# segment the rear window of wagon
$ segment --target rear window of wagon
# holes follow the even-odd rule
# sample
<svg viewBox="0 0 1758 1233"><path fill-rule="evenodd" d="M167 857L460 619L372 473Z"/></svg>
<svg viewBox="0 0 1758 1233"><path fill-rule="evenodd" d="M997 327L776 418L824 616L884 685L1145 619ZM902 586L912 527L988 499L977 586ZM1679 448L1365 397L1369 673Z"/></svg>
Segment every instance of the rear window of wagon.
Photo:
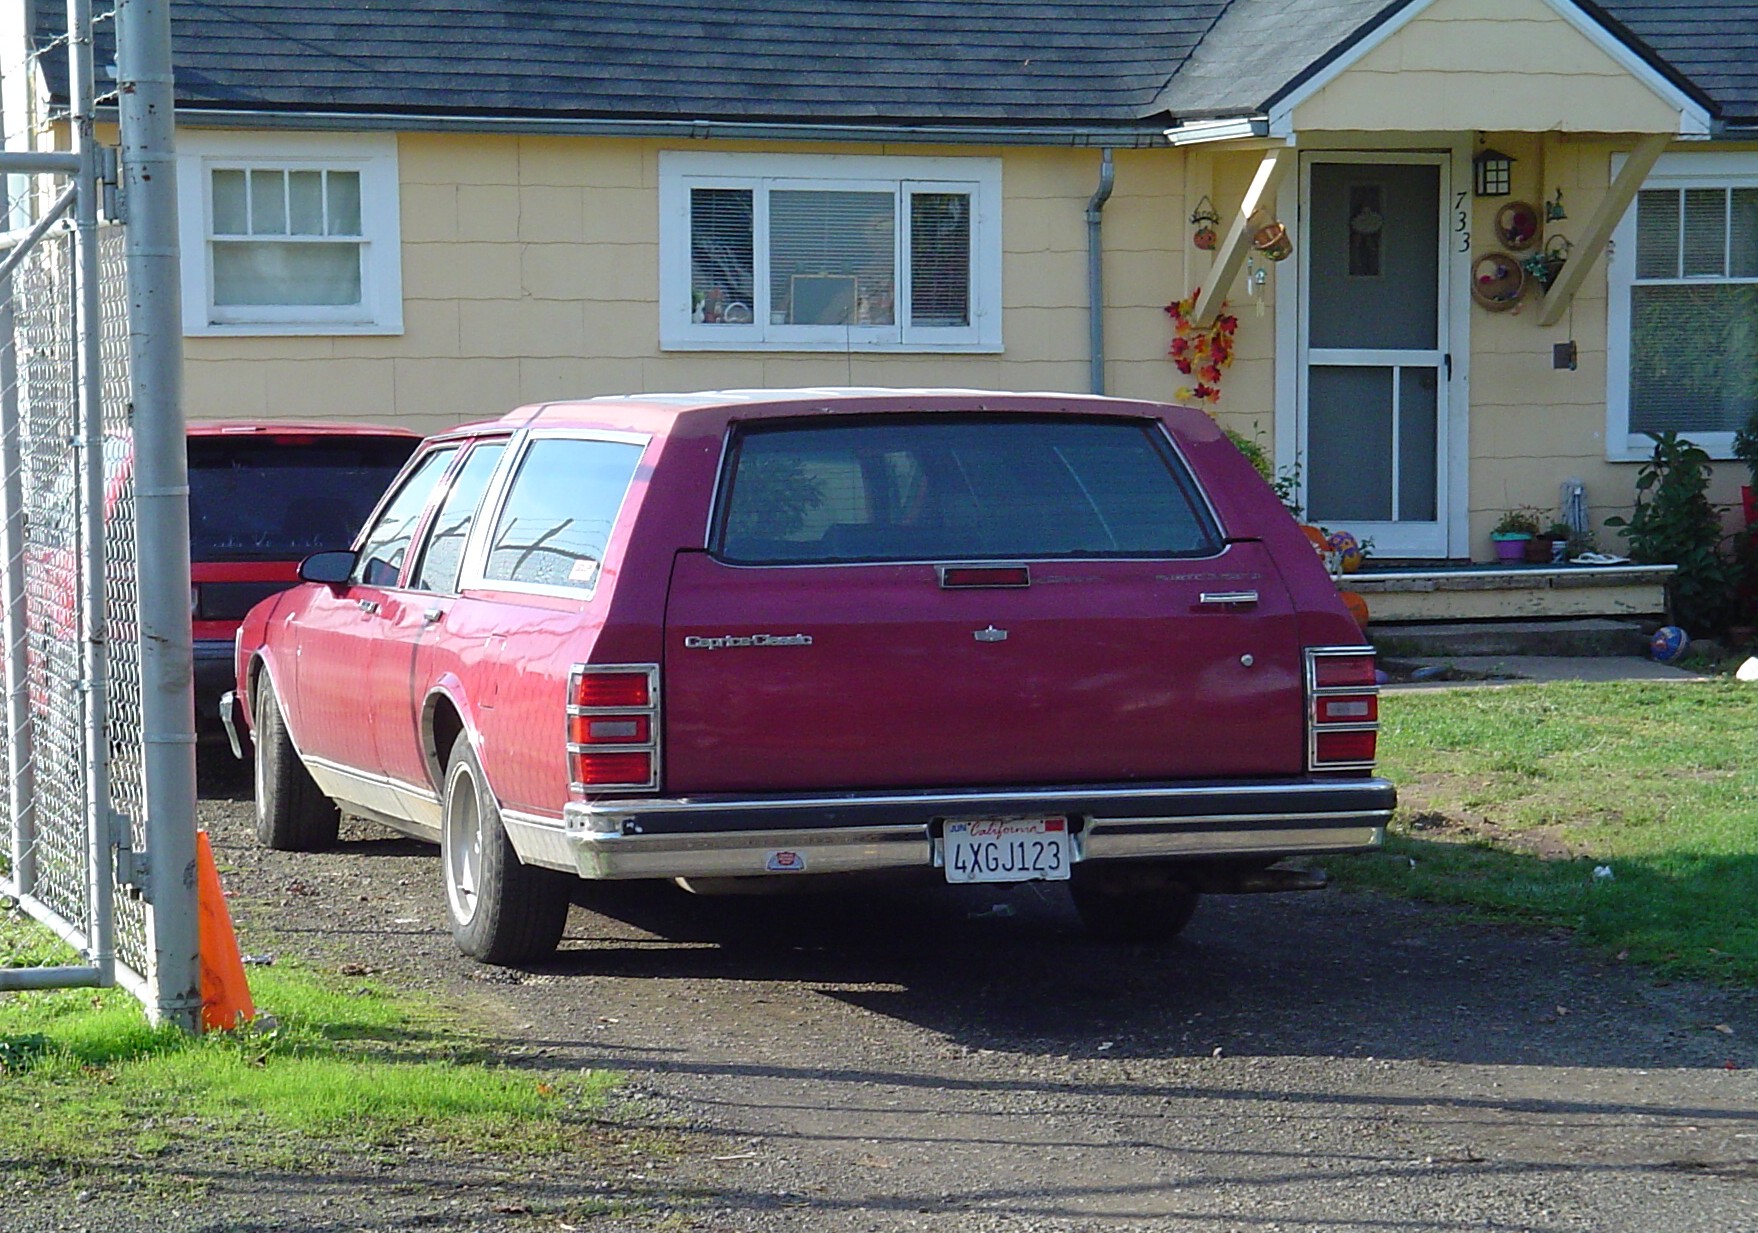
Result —
<svg viewBox="0 0 1758 1233"><path fill-rule="evenodd" d="M737 428L728 461L716 523L715 551L723 560L750 564L808 564L879 561L1208 556L1220 551L1221 537L1191 475L1155 422L1087 418L923 415L813 422L784 421Z"/></svg>

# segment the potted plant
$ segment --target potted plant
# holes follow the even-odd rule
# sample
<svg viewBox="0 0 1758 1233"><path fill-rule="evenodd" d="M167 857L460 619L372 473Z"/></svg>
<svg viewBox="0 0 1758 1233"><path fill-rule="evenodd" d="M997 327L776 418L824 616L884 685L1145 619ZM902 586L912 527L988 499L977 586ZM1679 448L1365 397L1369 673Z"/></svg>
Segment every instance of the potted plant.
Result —
<svg viewBox="0 0 1758 1233"><path fill-rule="evenodd" d="M1750 479L1749 483L1740 487L1746 527L1751 528L1758 527L1758 407L1755 407L1742 428L1735 433L1733 441L1733 455L1747 466Z"/></svg>
<svg viewBox="0 0 1758 1233"><path fill-rule="evenodd" d="M1573 529L1568 523L1558 520L1552 522L1527 544L1526 558L1529 563L1544 564L1560 562L1566 559L1566 546L1573 534Z"/></svg>
<svg viewBox="0 0 1758 1233"><path fill-rule="evenodd" d="M1542 525L1537 511L1531 507L1518 507L1504 512L1491 533L1498 560L1506 562L1522 561L1525 557L1528 543L1539 533Z"/></svg>

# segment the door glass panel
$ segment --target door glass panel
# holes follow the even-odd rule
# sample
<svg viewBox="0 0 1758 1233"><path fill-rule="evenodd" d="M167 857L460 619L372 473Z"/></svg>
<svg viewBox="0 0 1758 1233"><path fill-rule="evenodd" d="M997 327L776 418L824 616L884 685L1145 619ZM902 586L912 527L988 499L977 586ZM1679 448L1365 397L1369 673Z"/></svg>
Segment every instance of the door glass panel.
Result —
<svg viewBox="0 0 1758 1233"><path fill-rule="evenodd" d="M1320 164L1311 166L1311 208L1309 238L1310 305L1309 345L1315 348L1437 349L1439 262L1439 166L1431 165Z"/></svg>
<svg viewBox="0 0 1758 1233"><path fill-rule="evenodd" d="M427 454L391 500L364 538L355 569L354 581L372 586L395 586L417 525L435 486L456 453L456 448L448 447Z"/></svg>
<svg viewBox="0 0 1758 1233"><path fill-rule="evenodd" d="M1399 369L1398 446L1397 452L1399 460L1397 517L1399 521L1435 521L1438 517L1437 450L1438 393L1439 373L1433 368L1416 367Z"/></svg>
<svg viewBox="0 0 1758 1233"><path fill-rule="evenodd" d="M1387 367L1314 366L1309 371L1311 409L1308 430L1308 516L1317 522L1388 521L1392 518L1392 369Z"/></svg>
<svg viewBox="0 0 1758 1233"><path fill-rule="evenodd" d="M463 550L486 487L505 448L501 441L478 444L463 465L435 517L412 582L413 589L445 593L456 591Z"/></svg>

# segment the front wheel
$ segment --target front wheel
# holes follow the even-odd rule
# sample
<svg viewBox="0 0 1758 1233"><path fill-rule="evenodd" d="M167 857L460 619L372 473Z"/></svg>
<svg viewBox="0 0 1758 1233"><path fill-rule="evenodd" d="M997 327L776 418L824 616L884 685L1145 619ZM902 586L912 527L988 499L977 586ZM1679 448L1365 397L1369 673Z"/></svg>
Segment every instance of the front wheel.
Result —
<svg viewBox="0 0 1758 1233"><path fill-rule="evenodd" d="M278 851L315 852L335 846L339 831L339 809L317 786L291 741L273 686L265 670L257 680L253 760L256 833L262 845Z"/></svg>
<svg viewBox="0 0 1758 1233"><path fill-rule="evenodd" d="M453 745L446 772L441 837L442 861L449 921L454 938L463 954L493 964L513 964L543 957L554 951L563 934L569 905L570 879L554 871L522 863L506 835L498 806L466 736L460 735Z"/></svg>
<svg viewBox="0 0 1758 1233"><path fill-rule="evenodd" d="M1074 905L1085 926L1094 935L1109 941L1161 942L1177 935L1193 916L1200 894L1179 878L1177 867L1150 862L1079 862L1072 867L1069 886Z"/></svg>

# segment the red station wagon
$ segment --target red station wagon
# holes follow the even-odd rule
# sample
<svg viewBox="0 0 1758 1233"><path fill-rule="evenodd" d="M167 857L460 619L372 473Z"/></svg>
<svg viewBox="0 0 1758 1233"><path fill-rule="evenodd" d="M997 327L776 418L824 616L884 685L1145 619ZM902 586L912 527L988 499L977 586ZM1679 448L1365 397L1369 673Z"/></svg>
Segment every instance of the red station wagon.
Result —
<svg viewBox="0 0 1758 1233"><path fill-rule="evenodd" d="M748 888L753 881L916 869L953 883L1066 880L1085 923L1102 934L1140 938L1175 934L1202 893L1308 888L1323 876L1271 866L1289 855L1363 850L1381 842L1396 792L1374 773L1378 702L1374 656L1304 536L1251 467L1202 411L1099 397L943 391L805 390L642 396L539 405L427 440L347 552L318 554L301 567L306 584L254 607L237 643L240 708L254 726L258 836L271 847L307 851L335 841L339 808L440 843L450 925L464 952L495 963L540 957L561 940L573 879L673 878L698 891Z"/></svg>

